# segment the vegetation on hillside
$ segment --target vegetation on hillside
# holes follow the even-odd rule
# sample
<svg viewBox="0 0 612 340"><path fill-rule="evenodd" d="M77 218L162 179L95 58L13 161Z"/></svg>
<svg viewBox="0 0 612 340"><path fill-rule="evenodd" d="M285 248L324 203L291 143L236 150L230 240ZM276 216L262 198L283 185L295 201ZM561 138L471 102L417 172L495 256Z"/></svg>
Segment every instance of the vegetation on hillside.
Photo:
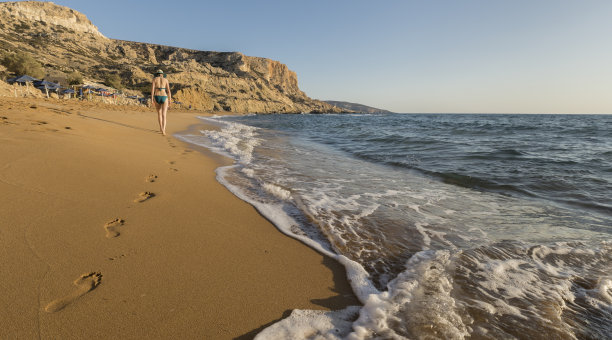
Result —
<svg viewBox="0 0 612 340"><path fill-rule="evenodd" d="M105 85L109 86L115 89L120 90L124 88L123 83L122 85L122 80L119 74L113 73L115 74L108 74L106 77L105 81Z"/></svg>
<svg viewBox="0 0 612 340"><path fill-rule="evenodd" d="M23 75L27 75L31 76L35 78L40 78L44 77L45 73L42 65L26 52L22 52L12 53L4 53L0 59L0 63L6 67L8 71L13 73L18 76Z"/></svg>
<svg viewBox="0 0 612 340"><path fill-rule="evenodd" d="M71 85L78 85L83 83L83 77L79 71L77 70L74 71L68 75L67 80L68 84Z"/></svg>

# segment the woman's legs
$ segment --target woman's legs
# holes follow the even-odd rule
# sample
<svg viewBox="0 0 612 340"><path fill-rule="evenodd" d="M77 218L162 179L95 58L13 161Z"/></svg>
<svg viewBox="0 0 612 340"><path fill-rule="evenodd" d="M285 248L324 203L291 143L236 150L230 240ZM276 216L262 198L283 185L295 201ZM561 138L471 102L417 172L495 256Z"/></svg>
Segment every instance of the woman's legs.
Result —
<svg viewBox="0 0 612 340"><path fill-rule="evenodd" d="M157 112L158 114L158 120L160 128L160 132L161 131L163 135L166 135L165 131L166 127L166 117L169 104L168 100L165 101L165 102L161 104L155 103Z"/></svg>
<svg viewBox="0 0 612 340"><path fill-rule="evenodd" d="M161 121L160 126L162 130L163 135L166 135L165 130L166 130L166 126L167 118L166 120L169 103L167 99L161 106L162 106Z"/></svg>
<svg viewBox="0 0 612 340"><path fill-rule="evenodd" d="M165 134L165 115L163 111L163 107L165 103L163 104L161 104L155 103L156 107L156 110L158 114L158 120L160 128L160 133L161 131L164 136Z"/></svg>

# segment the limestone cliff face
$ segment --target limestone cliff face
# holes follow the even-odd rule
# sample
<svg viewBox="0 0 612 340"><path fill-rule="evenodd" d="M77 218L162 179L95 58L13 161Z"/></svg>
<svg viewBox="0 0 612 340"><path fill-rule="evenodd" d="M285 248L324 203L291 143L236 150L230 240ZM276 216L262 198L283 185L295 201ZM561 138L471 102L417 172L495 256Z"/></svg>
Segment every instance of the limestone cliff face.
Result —
<svg viewBox="0 0 612 340"><path fill-rule="evenodd" d="M324 102L311 99L299 89L297 75L284 64L270 59L246 56L236 52L199 51L174 47L110 39L104 37L84 15L71 9L46 2L26 1L0 3L0 52L24 50L35 56L48 71L68 73L78 69L87 79L102 82L110 74L119 74L127 88L138 89L145 93L150 85L153 73L160 68L166 72L175 98L193 108L214 111L229 111L239 113L256 113L341 112L339 108Z"/></svg>
<svg viewBox="0 0 612 340"><path fill-rule="evenodd" d="M85 15L71 9L55 5L51 2L25 1L21 2L9 2L0 4L2 11L16 18L24 21L39 22L45 22L46 24L62 26L75 31L92 34L100 37L104 37L93 24L89 21Z"/></svg>

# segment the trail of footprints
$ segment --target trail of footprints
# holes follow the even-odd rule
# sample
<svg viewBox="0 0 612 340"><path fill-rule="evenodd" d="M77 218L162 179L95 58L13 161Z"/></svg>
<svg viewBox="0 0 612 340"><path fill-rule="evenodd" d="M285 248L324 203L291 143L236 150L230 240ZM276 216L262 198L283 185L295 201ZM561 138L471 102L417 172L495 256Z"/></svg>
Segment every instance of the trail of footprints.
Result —
<svg viewBox="0 0 612 340"><path fill-rule="evenodd" d="M125 219L117 218L109 222L108 222L103 226L106 231L106 238L112 238L116 237L120 235L119 227L125 225ZM136 203L141 203L155 197L154 193L146 191L139 194L137 198L133 201ZM145 178L145 181L151 183L155 182L159 176L152 174Z"/></svg>
<svg viewBox="0 0 612 340"><path fill-rule="evenodd" d="M102 274L99 272L91 272L82 275L77 279L73 283L76 288L72 292L65 296L49 303L44 309L47 313L56 313L77 300L82 296L93 290L101 284L102 278ZM106 237L110 239L120 236L120 227L125 224L125 220L120 218L116 218L108 222L104 226L106 233ZM141 203L155 196L155 194L151 192L146 191L139 194L139 195L133 202ZM152 183L156 181L159 176L152 174L145 178L146 182ZM115 257L109 257L108 260L112 261L121 259L128 255L122 254ZM170 164L174 164L174 162L169 162Z"/></svg>
<svg viewBox="0 0 612 340"><path fill-rule="evenodd" d="M102 280L102 274L99 272L91 272L82 275L77 279L73 283L76 288L72 292L65 296L51 302L45 307L45 311L49 313L54 313L63 309L100 285ZM106 232L106 237L110 239L120 236L120 228L125 224L125 220L120 218L116 218L103 225ZM153 192L146 191L139 194L134 203L142 203L156 196ZM154 173L145 178L146 182L151 183L155 182L158 178ZM109 257L108 260L113 261L124 258L127 254L122 254L115 257ZM176 161L168 161L169 165L174 166ZM177 172L178 168L170 167L170 170ZM46 122L38 122L41 124L46 124ZM3 123L6 118L2 117ZM169 145L174 148L176 145Z"/></svg>
<svg viewBox="0 0 612 340"><path fill-rule="evenodd" d="M169 138L167 138L168 142L168 145L172 148L177 148L178 146ZM180 155L182 156L187 154L193 151L194 150L188 149L183 149ZM175 162L169 162L168 163L172 164Z"/></svg>

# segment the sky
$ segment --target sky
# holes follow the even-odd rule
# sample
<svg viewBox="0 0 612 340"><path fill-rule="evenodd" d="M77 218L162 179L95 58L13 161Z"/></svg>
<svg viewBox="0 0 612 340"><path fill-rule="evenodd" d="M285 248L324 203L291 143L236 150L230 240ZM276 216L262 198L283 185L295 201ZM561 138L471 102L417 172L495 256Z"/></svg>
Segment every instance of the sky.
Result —
<svg viewBox="0 0 612 340"><path fill-rule="evenodd" d="M235 51L248 55L278 60L297 73L300 87L310 98L354 102L398 112L415 113L612 113L612 1L604 0L446 0L306 0L240 0L224 1L168 0L126 1L55 0L54 3L72 8L85 14L104 35L110 38L168 45L200 50Z"/></svg>

